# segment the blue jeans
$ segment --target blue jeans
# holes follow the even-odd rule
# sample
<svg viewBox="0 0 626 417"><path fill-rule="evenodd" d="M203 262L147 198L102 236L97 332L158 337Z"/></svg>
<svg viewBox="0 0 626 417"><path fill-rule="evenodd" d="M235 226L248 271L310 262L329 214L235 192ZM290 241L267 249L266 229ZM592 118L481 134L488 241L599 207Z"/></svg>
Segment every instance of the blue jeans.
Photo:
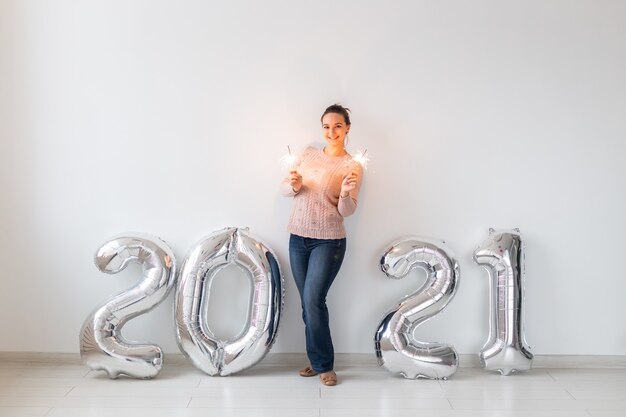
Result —
<svg viewBox="0 0 626 417"><path fill-rule="evenodd" d="M290 237L289 248L290 263L295 282L300 295L302 307L302 315L305 326L306 345L307 353L312 369L320 373L332 370L334 365L334 350L331 337L326 299L327 293L341 266L346 249L346 239L321 239L307 238L292 234Z"/></svg>

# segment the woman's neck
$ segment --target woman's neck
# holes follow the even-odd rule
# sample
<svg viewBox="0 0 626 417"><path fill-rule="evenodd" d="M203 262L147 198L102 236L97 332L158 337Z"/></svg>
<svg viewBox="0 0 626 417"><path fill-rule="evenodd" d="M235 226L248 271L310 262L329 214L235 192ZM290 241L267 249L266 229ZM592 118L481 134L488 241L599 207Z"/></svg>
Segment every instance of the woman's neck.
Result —
<svg viewBox="0 0 626 417"><path fill-rule="evenodd" d="M326 155L331 156L343 156L347 154L347 152L343 146L343 144L338 146L334 146L328 145L324 147L323 151Z"/></svg>

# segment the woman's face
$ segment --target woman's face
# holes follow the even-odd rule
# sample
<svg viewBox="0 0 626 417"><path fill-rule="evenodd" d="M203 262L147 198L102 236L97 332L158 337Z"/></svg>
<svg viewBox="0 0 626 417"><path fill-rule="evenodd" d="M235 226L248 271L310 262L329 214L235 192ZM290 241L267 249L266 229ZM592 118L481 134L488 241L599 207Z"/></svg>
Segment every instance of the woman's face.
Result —
<svg viewBox="0 0 626 417"><path fill-rule="evenodd" d="M334 147L339 146L344 147L345 138L350 128L346 123L344 118L341 114L335 113L328 113L322 117L322 124L324 137L329 145Z"/></svg>

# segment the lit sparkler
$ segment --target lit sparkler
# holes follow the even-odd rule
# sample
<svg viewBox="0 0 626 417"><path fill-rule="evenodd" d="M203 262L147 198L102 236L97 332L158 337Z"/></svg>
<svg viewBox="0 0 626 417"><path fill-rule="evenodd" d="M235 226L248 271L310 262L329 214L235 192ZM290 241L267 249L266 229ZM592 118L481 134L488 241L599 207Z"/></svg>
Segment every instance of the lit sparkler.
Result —
<svg viewBox="0 0 626 417"><path fill-rule="evenodd" d="M298 158L297 156L292 154L289 146L287 146L288 150L288 153L282 156L281 159L281 164L284 170L285 169L293 170L296 166L298 162Z"/></svg>
<svg viewBox="0 0 626 417"><path fill-rule="evenodd" d="M366 169L369 161L369 157L367 155L367 149L365 149L362 153L360 150L356 152L352 159L357 163L361 165L363 169Z"/></svg>

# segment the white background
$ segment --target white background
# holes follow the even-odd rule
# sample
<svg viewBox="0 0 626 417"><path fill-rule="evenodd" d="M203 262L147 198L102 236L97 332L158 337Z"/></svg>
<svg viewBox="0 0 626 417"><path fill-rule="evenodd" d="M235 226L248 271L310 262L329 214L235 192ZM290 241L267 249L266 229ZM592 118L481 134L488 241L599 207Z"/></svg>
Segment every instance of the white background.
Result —
<svg viewBox="0 0 626 417"><path fill-rule="evenodd" d="M337 352L373 353L373 335L383 313L424 280L421 271L399 281L387 279L377 268L382 249L401 236L416 235L444 239L457 255L462 273L459 291L449 307L417 331L420 340L450 342L462 353L477 353L488 336L488 274L472 262L472 252L487 235L488 228L521 228L526 240L526 336L535 354L626 354L624 246L626 201L626 3L620 0L432 1L147 1L69 1L0 0L0 252L2 256L0 302L0 351L77 352L79 328L88 313L114 293L132 286L141 273L137 265L114 277L99 273L92 261L97 247L109 237L128 230L156 234L168 242L181 263L187 251L203 236L227 226L247 227L275 250L282 264L287 290L285 312L274 352L302 352L304 346L298 299L288 266L286 222L292 202L277 193L283 172L278 161L289 144L294 150L322 140L319 117L326 106L338 101L354 110L349 150L366 149L371 157L356 214L348 219L348 256L328 299ZM171 296L154 311L131 322L124 332L129 338L157 342L168 352L176 352ZM245 278L223 287L211 320L223 332L236 331L245 317ZM232 268L216 281L237 275Z"/></svg>

